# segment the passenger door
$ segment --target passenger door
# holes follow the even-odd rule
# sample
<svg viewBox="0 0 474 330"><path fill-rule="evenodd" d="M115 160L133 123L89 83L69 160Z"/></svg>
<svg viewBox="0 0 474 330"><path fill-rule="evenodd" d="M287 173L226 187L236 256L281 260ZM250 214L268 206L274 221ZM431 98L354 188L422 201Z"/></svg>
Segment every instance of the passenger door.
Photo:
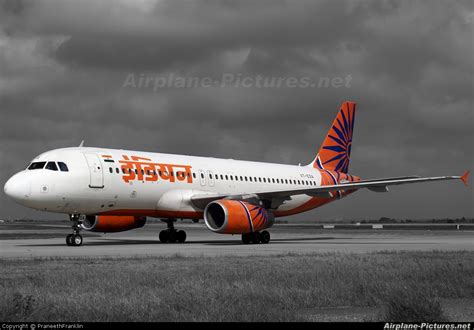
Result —
<svg viewBox="0 0 474 330"><path fill-rule="evenodd" d="M205 187L206 183L205 171L201 169L199 169L199 173L200 185Z"/></svg>
<svg viewBox="0 0 474 330"><path fill-rule="evenodd" d="M104 188L103 168L99 158L96 154L92 153L84 153L85 158L89 168L90 180L89 187L92 188Z"/></svg>
<svg viewBox="0 0 474 330"><path fill-rule="evenodd" d="M213 187L214 185L214 175L212 171L208 170L207 173L208 178L209 186Z"/></svg>

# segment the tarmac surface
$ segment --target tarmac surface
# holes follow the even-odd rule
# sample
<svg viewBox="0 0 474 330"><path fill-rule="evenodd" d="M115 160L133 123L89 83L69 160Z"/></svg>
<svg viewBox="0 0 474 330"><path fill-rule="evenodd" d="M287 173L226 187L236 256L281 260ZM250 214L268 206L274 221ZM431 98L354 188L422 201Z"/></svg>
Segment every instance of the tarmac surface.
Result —
<svg viewBox="0 0 474 330"><path fill-rule="evenodd" d="M186 230L188 240L183 244L164 244L159 242L158 233L167 226L163 224L148 224L142 228L121 233L103 234L83 232L84 244L79 247L70 247L65 245L65 236L72 231L68 225L42 224L0 225L0 258L70 257L106 256L112 257L161 256L224 256L228 255L237 256L298 254L308 254L329 252L350 253L367 253L381 251L448 251L459 250L474 251L474 230L418 229L367 229L354 227L354 229L321 229L322 226L281 224L276 225L268 230L271 234L270 244L258 244L242 245L240 235L226 235L216 234L208 230L203 223L191 224L178 222L175 228Z"/></svg>

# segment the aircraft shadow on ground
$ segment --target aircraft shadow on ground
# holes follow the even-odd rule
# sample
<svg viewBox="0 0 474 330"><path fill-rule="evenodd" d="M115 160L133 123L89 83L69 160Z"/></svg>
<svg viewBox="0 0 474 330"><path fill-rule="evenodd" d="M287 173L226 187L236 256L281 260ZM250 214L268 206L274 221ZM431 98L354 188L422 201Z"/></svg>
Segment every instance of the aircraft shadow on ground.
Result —
<svg viewBox="0 0 474 330"><path fill-rule="evenodd" d="M241 240L228 240L224 241L220 240L206 240L188 241L184 243L162 243L157 240L148 240L126 239L103 239L103 240L95 238L93 241L88 241L86 236L84 239L84 245L91 246L101 246L124 245L163 245L170 246L174 245L178 246L183 245L193 245L197 244L212 245L243 245ZM332 240L337 238L335 237L309 237L305 238L277 239L272 239L270 243L271 244L281 243L285 244L293 242L296 243L304 241L311 241ZM51 244L24 244L21 246L38 247L46 247L63 246L66 244L60 243L55 243Z"/></svg>
<svg viewBox="0 0 474 330"><path fill-rule="evenodd" d="M157 240L116 239L105 239L101 240L96 238L89 242L86 237L84 241L84 246L108 246L131 245L155 245L178 246L197 245L197 244L213 246L244 246L240 240L228 240L224 241L218 240L207 240L189 241L185 243L162 243ZM397 245L401 243L397 241L389 242L390 241L382 242L378 241L376 242L368 240L369 241L362 242L346 241L354 239L349 237L339 238L344 240L344 242L334 242L339 237L305 237L303 238L286 238L272 239L268 246L275 245L308 244L315 244L322 245L326 244L337 245ZM21 246L36 247L60 247L65 246L65 243L54 243L52 244L24 244ZM421 245L431 242L411 242L408 244ZM359 240L364 238L358 237ZM253 244L248 245L252 246Z"/></svg>

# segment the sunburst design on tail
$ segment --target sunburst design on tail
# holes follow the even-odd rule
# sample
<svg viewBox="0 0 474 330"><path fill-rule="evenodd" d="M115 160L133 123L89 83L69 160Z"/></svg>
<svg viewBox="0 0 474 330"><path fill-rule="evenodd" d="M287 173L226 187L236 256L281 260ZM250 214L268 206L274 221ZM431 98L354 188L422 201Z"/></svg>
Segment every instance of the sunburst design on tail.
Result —
<svg viewBox="0 0 474 330"><path fill-rule="evenodd" d="M353 102L344 102L325 139L315 159L312 163L313 168L326 169L338 172L347 173L349 168L350 156L352 145L352 139L354 126L355 112L355 108L356 104Z"/></svg>

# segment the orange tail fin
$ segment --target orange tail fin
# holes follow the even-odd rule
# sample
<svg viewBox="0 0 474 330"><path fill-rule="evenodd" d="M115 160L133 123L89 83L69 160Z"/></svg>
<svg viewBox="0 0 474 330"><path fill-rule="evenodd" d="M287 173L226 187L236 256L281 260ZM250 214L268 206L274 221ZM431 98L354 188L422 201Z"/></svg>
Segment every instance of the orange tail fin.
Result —
<svg viewBox="0 0 474 330"><path fill-rule="evenodd" d="M346 173L348 172L352 142L355 114L356 103L347 101L342 104L341 108L334 121L316 157L309 166L313 166L315 168L321 168Z"/></svg>

